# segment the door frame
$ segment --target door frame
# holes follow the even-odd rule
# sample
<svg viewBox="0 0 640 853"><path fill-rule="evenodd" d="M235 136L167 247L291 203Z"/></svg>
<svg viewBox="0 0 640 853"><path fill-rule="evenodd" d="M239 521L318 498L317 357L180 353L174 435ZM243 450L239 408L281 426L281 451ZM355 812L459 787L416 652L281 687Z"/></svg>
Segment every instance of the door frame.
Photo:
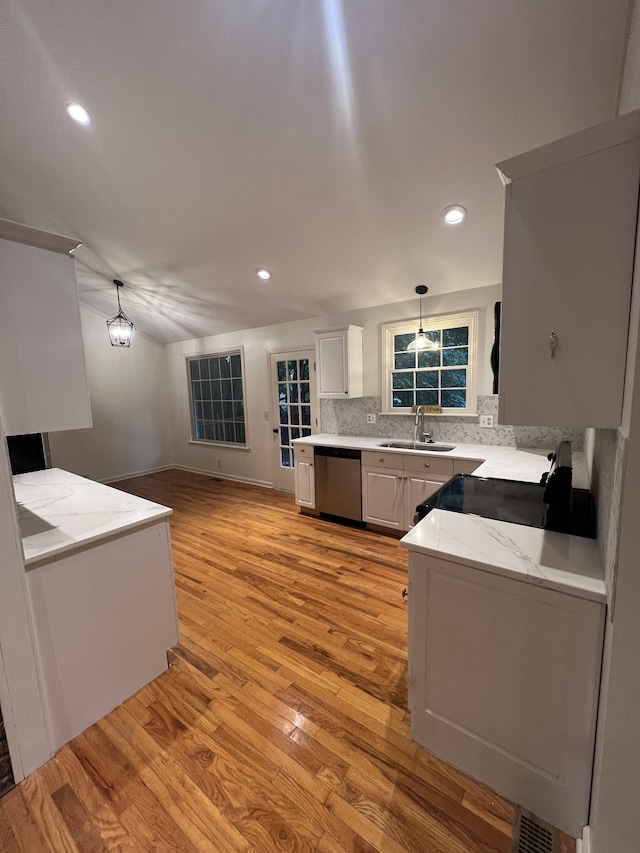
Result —
<svg viewBox="0 0 640 853"><path fill-rule="evenodd" d="M317 391L317 378L315 348L312 344L304 346L297 346L268 351L267 356L269 383L269 391L271 418L271 462L273 487L278 490L294 492L294 467L285 470L281 465L279 449L280 445L279 434L280 423L279 418L277 388L277 380L274 380L274 360L286 360L290 357L300 358L303 353L310 353L310 364L311 434L317 434L319 430L320 415ZM290 471L290 476L283 473Z"/></svg>

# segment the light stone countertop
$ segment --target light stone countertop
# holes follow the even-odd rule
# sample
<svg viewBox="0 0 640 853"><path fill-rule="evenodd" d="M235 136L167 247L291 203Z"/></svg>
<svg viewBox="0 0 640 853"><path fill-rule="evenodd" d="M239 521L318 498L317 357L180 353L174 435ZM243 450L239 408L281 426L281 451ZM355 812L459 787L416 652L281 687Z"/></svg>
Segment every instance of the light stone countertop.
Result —
<svg viewBox="0 0 640 853"><path fill-rule="evenodd" d="M463 514L438 510L433 510L403 537L402 544L410 551L439 557L443 560L468 566L557 590L598 602L606 602L603 568L596 540ZM441 458L484 460L473 475L538 482L542 473L549 470L548 450L528 449L487 445L471 445L457 444L452 452L432 454ZM296 440L294 444L318 445L405 454L412 452L406 449L380 448L384 439L320 434ZM584 453L573 453L573 485L582 488L589 488ZM423 451L412 451L418 455L428 455Z"/></svg>
<svg viewBox="0 0 640 853"><path fill-rule="evenodd" d="M553 589L598 602L607 603L602 565L596 540L470 515L440 510L433 510L403 537L402 544L410 551L438 557L445 561L470 566L492 573Z"/></svg>
<svg viewBox="0 0 640 853"><path fill-rule="evenodd" d="M446 459L479 460L482 464L473 474L478 476L538 482L542 474L550 469L550 463L547 458L547 454L556 448L542 449L531 449L488 445L454 444L454 450L450 452L439 452L431 454L435 457ZM426 450L413 451L408 449L382 448L381 444L392 439L344 436L329 434L316 434L292 441L294 446L303 445L336 447L364 450L380 450L390 454L414 454L421 457L430 455ZM572 453L573 467L573 487L589 488L587 472L583 452Z"/></svg>
<svg viewBox="0 0 640 853"><path fill-rule="evenodd" d="M14 476L13 480L23 544L25 566L45 561L108 537L168 516L172 513L172 509L62 470L54 468Z"/></svg>

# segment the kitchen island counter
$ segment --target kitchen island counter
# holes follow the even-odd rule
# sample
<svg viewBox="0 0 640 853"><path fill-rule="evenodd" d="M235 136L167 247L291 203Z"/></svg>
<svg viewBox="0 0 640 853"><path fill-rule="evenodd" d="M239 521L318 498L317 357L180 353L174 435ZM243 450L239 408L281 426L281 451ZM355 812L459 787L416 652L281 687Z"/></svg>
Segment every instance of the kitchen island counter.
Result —
<svg viewBox="0 0 640 853"><path fill-rule="evenodd" d="M15 476L14 487L23 542L26 580L44 695L48 713L52 754L168 668L167 651L177 643L179 638L169 525L171 509L56 468Z"/></svg>
<svg viewBox="0 0 640 853"><path fill-rule="evenodd" d="M13 481L23 545L25 567L53 558L106 538L167 517L172 513L171 509L57 468L53 468L14 476Z"/></svg>

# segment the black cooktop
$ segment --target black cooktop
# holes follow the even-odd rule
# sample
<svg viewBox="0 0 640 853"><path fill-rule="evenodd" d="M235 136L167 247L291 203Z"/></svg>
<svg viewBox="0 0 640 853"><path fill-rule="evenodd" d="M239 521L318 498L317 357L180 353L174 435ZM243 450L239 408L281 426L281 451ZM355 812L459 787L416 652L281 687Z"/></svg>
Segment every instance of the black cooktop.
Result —
<svg viewBox="0 0 640 853"><path fill-rule="evenodd" d="M468 514L540 528L545 526L547 507L543 500L546 486L536 483L477 477L470 475L458 475L421 504L426 508L435 508Z"/></svg>
<svg viewBox="0 0 640 853"><path fill-rule="evenodd" d="M519 480L500 480L494 477L477 477L472 474L457 474L454 478L416 507L416 523L433 509L441 509L509 522L513 524L524 524L528 527L539 527L594 539L596 534L596 522L591 492L587 489L571 489L565 511L558 514L557 507L551 509L543 500L547 487L541 483L526 483ZM547 492L547 500L551 499Z"/></svg>

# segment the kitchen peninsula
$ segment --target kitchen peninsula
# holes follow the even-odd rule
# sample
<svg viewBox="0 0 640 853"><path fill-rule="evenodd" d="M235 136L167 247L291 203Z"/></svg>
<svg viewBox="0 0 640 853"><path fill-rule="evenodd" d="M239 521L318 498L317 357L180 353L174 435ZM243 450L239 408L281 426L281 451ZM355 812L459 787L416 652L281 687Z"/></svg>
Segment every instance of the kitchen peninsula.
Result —
<svg viewBox="0 0 640 853"><path fill-rule="evenodd" d="M178 642L178 627L168 518L173 510L57 468L14 476L14 487L23 546L28 590L50 724L53 752L167 669L167 650Z"/></svg>
<svg viewBox="0 0 640 853"><path fill-rule="evenodd" d="M432 752L575 837L587 821L606 603L606 593L598 545L595 540L469 514L434 509L404 535L402 542L409 552L408 617L409 703L412 737ZM472 470L476 476L536 482L549 467L546 450L462 444L445 453L384 447L381 439L318 434L296 441L296 466L316 444L362 450L363 493L367 489L365 458L375 459L381 473L392 472L402 490L418 462L436 467L443 482L458 472ZM589 487L583 454L573 455L575 487ZM441 464L448 458L448 471Z"/></svg>

